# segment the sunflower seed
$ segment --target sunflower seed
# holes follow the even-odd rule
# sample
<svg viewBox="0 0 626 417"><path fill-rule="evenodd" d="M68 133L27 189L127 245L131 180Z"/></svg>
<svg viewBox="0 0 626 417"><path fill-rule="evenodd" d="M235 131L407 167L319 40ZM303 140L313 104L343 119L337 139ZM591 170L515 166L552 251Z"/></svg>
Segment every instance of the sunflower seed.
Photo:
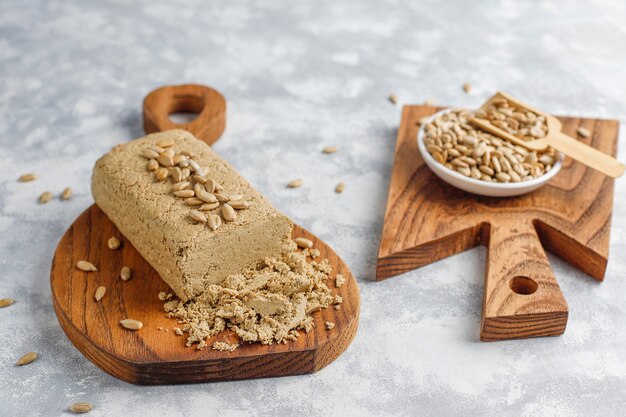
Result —
<svg viewBox="0 0 626 417"><path fill-rule="evenodd" d="M167 148L173 146L175 143L173 139L171 138L166 138L162 139L157 142L157 146L164 148Z"/></svg>
<svg viewBox="0 0 626 417"><path fill-rule="evenodd" d="M107 244L110 250L115 250L119 248L121 243L120 241L117 237L113 236L108 239Z"/></svg>
<svg viewBox="0 0 626 417"><path fill-rule="evenodd" d="M72 197L73 193L72 189L70 187L66 187L61 194L60 198L64 201L68 200Z"/></svg>
<svg viewBox="0 0 626 417"><path fill-rule="evenodd" d="M336 146L327 146L323 148L322 152L325 154L330 154L334 153L338 151L338 147Z"/></svg>
<svg viewBox="0 0 626 417"><path fill-rule="evenodd" d="M79 269L86 272L90 272L97 271L97 268L90 262L83 260L79 261L78 261L76 265L78 269Z"/></svg>
<svg viewBox="0 0 626 417"><path fill-rule="evenodd" d="M339 182L334 189L336 193L342 193L344 191L345 187L345 186L344 182Z"/></svg>
<svg viewBox="0 0 626 417"><path fill-rule="evenodd" d="M208 179L201 175L197 175L197 174L193 176L193 179L197 182L201 184L205 184L208 180Z"/></svg>
<svg viewBox="0 0 626 417"><path fill-rule="evenodd" d="M206 223L207 221L207 219L205 215L199 211L197 210L191 210L190 213L190 217L194 220L198 222Z"/></svg>
<svg viewBox="0 0 626 417"><path fill-rule="evenodd" d="M186 167L181 169L182 175L182 179L185 180L190 177L191 172L189 168Z"/></svg>
<svg viewBox="0 0 626 417"><path fill-rule="evenodd" d="M175 191L173 194L177 197L185 198L194 197L195 194L193 190L182 190L178 191Z"/></svg>
<svg viewBox="0 0 626 417"><path fill-rule="evenodd" d="M511 177L507 174L503 172L499 172L494 176L501 182L509 182L511 179Z"/></svg>
<svg viewBox="0 0 626 417"><path fill-rule="evenodd" d="M34 173L28 173L20 176L18 179L19 182L29 182L38 179L38 175Z"/></svg>
<svg viewBox="0 0 626 417"><path fill-rule="evenodd" d="M92 406L90 403L84 402L76 402L78 403L71 404L68 408L70 412L78 414L83 413L87 413L92 410Z"/></svg>
<svg viewBox="0 0 626 417"><path fill-rule="evenodd" d="M160 154L151 149L144 149L142 152L142 156L149 159L158 159L159 155Z"/></svg>
<svg viewBox="0 0 626 417"><path fill-rule="evenodd" d="M26 365L31 363L38 358L38 354L35 352L29 352L27 353L21 357L20 357L16 363L16 365L21 366Z"/></svg>
<svg viewBox="0 0 626 417"><path fill-rule="evenodd" d="M464 92L466 93L470 93L471 89L472 89L472 85L469 83L464 83L462 87Z"/></svg>
<svg viewBox="0 0 626 417"><path fill-rule="evenodd" d="M212 214L211 213L208 217L207 222L209 227L214 231L216 230L220 227L221 223L221 219L218 215Z"/></svg>
<svg viewBox="0 0 626 417"><path fill-rule="evenodd" d="M230 200L228 201L228 205L235 209L239 210L246 209L249 207L249 203L242 199L238 200ZM220 203L215 203L218 204Z"/></svg>
<svg viewBox="0 0 626 417"><path fill-rule="evenodd" d="M204 201L200 199L195 197L190 197L192 198L186 198L185 200L185 204L189 206L198 206L204 204Z"/></svg>
<svg viewBox="0 0 626 417"><path fill-rule="evenodd" d="M172 148L167 148L163 150L162 154L164 154L173 158L175 155L175 150Z"/></svg>
<svg viewBox="0 0 626 417"><path fill-rule="evenodd" d="M189 160L188 159L188 157L184 155L180 154L178 154L173 157L173 161L175 165L180 165L181 162ZM187 165L185 166L188 166L188 162Z"/></svg>
<svg viewBox="0 0 626 417"><path fill-rule="evenodd" d="M160 168L154 171L155 177L158 180L156 181L162 182L166 180L168 178L169 172L167 169L168 168Z"/></svg>
<svg viewBox="0 0 626 417"><path fill-rule="evenodd" d="M397 96L393 94L392 94L390 95L389 95L388 99L392 104L396 104L398 100L397 101Z"/></svg>
<svg viewBox="0 0 626 417"><path fill-rule="evenodd" d="M39 202L40 204L44 204L48 202L53 198L53 194L51 192L47 191L43 193L42 193L39 198Z"/></svg>
<svg viewBox="0 0 626 417"><path fill-rule="evenodd" d="M195 172L199 171L201 169L199 164L195 161L193 160L189 160L189 165L190 169L194 171Z"/></svg>
<svg viewBox="0 0 626 417"><path fill-rule="evenodd" d="M151 145L147 147L147 149L152 150L158 153L159 154L165 151L166 150L162 147L155 145Z"/></svg>
<svg viewBox="0 0 626 417"><path fill-rule="evenodd" d="M155 159L150 159L147 164L146 166L148 171L152 172L159 168L159 164L157 160Z"/></svg>
<svg viewBox="0 0 626 417"><path fill-rule="evenodd" d="M125 328L131 330L135 330L135 331L139 330L143 327L143 323L140 321L132 319L124 319L120 321L120 324Z"/></svg>
<svg viewBox="0 0 626 417"><path fill-rule="evenodd" d="M222 207L222 215L225 221L229 222L233 222L235 221L237 216L235 210L229 204L225 203Z"/></svg>
<svg viewBox="0 0 626 417"><path fill-rule="evenodd" d="M4 308L9 306L15 303L16 301L16 300L8 298L2 298L4 299L0 299L0 308Z"/></svg>
<svg viewBox="0 0 626 417"><path fill-rule="evenodd" d="M578 135L579 135L584 138L588 138L591 134L591 132L587 129L584 127L578 127L577 131Z"/></svg>
<svg viewBox="0 0 626 417"><path fill-rule="evenodd" d="M303 185L303 180L299 178L297 179L291 180L287 185L288 188L297 188Z"/></svg>
<svg viewBox="0 0 626 417"><path fill-rule="evenodd" d="M219 193L216 193L214 194L216 198L220 203L227 202L231 199L229 197Z"/></svg>
<svg viewBox="0 0 626 417"><path fill-rule="evenodd" d="M207 179L205 183L204 184L206 191L210 193L214 193L216 191L215 188L215 181L212 179Z"/></svg>
<svg viewBox="0 0 626 417"><path fill-rule="evenodd" d="M218 202L217 198L212 194L206 191L199 189L197 194L197 198L207 203L213 203Z"/></svg>
<svg viewBox="0 0 626 417"><path fill-rule="evenodd" d="M172 179L175 183L181 182L182 180L182 172L180 168L179 167L175 167L171 169L171 173Z"/></svg>
<svg viewBox="0 0 626 417"><path fill-rule="evenodd" d="M215 183L215 188L214 186L215 192L220 192L220 193L224 191L224 187L220 184L216 182Z"/></svg>
<svg viewBox="0 0 626 417"><path fill-rule="evenodd" d="M203 211L207 211L212 210L219 207L220 203L218 202L214 202L216 203L206 203L201 205L198 209L198 210Z"/></svg>
<svg viewBox="0 0 626 417"><path fill-rule="evenodd" d="M292 240L297 244L298 247L303 248L309 248L309 249L313 247L313 242L307 238L299 237Z"/></svg>
<svg viewBox="0 0 626 417"><path fill-rule="evenodd" d="M106 288L103 286L101 286L96 289L95 294L94 296L96 301L100 301L104 296L106 292Z"/></svg>
<svg viewBox="0 0 626 417"><path fill-rule="evenodd" d="M165 167L172 167L174 166L173 157L165 153L161 153L158 157L157 159L160 164Z"/></svg>
<svg viewBox="0 0 626 417"><path fill-rule="evenodd" d="M121 268L120 277L123 281L127 281L131 279L132 275L132 273L131 269L127 266L124 266Z"/></svg>
<svg viewBox="0 0 626 417"><path fill-rule="evenodd" d="M183 181L176 183L172 188L172 189L174 192L184 190L191 186L191 183L187 181Z"/></svg>

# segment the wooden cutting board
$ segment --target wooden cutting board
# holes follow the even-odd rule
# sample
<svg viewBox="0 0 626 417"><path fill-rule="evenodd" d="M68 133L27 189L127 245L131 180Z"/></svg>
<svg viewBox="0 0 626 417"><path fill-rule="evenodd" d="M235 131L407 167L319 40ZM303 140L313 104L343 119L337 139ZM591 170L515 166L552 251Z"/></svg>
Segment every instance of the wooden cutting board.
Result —
<svg viewBox="0 0 626 417"><path fill-rule="evenodd" d="M160 291L170 291L167 285L98 207L93 205L80 215L66 232L59 243L52 262L51 279L53 305L61 326L72 342L83 354L101 369L118 378L129 382L143 384L165 384L199 382L294 375L315 372L333 361L349 346L357 331L360 308L359 291L355 280L347 266L330 247L303 228L296 226L292 236L309 238L321 253L320 259L328 259L332 269L332 281L326 283L333 293L342 296L343 302L338 310L332 307L313 313L314 327L309 333L301 332L297 341L284 344L262 345L258 343L244 344L233 352L220 352L210 348L214 341L238 342L234 332L225 331L207 340L207 347L201 351L185 346L186 336L177 336L172 329L179 326L175 319L167 318L158 295ZM200 137L208 143L216 142L223 129L223 122L213 124L211 128L202 127L202 116L213 113L225 118L225 102L217 101L217 108L210 108L213 103L206 102L199 107L197 101L205 99L207 87L186 85L154 90L180 101L175 105L168 103L158 105L165 111L185 111L200 112L200 117L192 122L192 131L201 132ZM145 326L136 332L121 328L119 320L132 317L142 321ZM80 260L88 260L98 266L98 272L87 273L77 269L75 265ZM119 250L109 250L107 240L112 236L117 236L124 243ZM125 282L119 278L121 266L129 266L133 272L133 278ZM107 288L105 297L97 303L94 298L95 291L100 285ZM345 275L346 283L338 289L334 284L334 278L337 273ZM148 111L154 116L153 102L144 104L144 114ZM148 129L154 132L158 123L146 123ZM331 330L325 330L326 321L336 324ZM192 103L194 107L185 106L185 101ZM158 115L159 123L163 123L164 118ZM172 124L166 128L180 127Z"/></svg>
<svg viewBox="0 0 626 417"><path fill-rule="evenodd" d="M568 307L550 267L544 249L559 256L599 281L603 280L607 264L614 180L567 158L560 173L544 187L527 195L509 198L492 198L473 195L452 187L437 178L425 165L417 149L416 138L420 119L442 109L429 106L404 106L398 134L386 212L379 251L376 276L378 280L386 279L480 245L485 245L488 250L480 338L486 341L556 335L563 334L567 323ZM583 126L591 132L591 137L579 139L608 154L617 155L618 121L564 117L559 117L563 125L563 132L577 138L576 128Z"/></svg>

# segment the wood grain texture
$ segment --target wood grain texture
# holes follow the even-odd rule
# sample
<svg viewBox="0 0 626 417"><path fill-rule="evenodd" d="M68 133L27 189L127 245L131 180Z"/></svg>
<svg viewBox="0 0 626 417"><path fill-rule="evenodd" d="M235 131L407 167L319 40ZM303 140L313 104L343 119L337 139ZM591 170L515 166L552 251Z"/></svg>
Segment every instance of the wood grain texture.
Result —
<svg viewBox="0 0 626 417"><path fill-rule="evenodd" d="M183 129L188 131L198 138L210 145L217 141L225 129L226 119L226 100L218 91L206 86L195 84L185 84L183 85L165 86L154 90L145 97L143 105L143 113L144 129L147 134L173 129ZM174 123L169 116L180 112L197 113L197 117L189 123Z"/></svg>
<svg viewBox="0 0 626 417"><path fill-rule="evenodd" d="M61 239L54 256L51 272L51 281L53 304L61 326L75 346L96 365L113 376L129 382L143 384L168 384L242 379L303 374L317 371L336 359L350 344L357 331L360 306L359 292L354 278L348 268L330 248L310 233L298 226L294 228L294 237L305 237L314 241L314 247L320 250L322 259L327 258L333 268L333 277L338 272L346 276L346 283L339 289L335 288L334 281L327 283L334 293L343 296L343 305L338 311L332 307L313 313L315 327L308 334L303 332L297 341L286 344L263 345L259 344L245 344L233 352L221 352L209 349L214 340L235 342L238 338L231 332L222 332L207 341L209 346L202 351L185 346L186 336L176 336L172 329L178 325L175 319L166 318L158 293L169 290L168 286L120 233L97 206L93 205L78 218ZM135 332L122 328L118 321L125 318L132 318L144 322L144 328ZM89 273L78 270L75 266L78 260L90 260L98 267L98 271ZM133 272L133 278L125 283L118 277L122 266L130 266ZM123 246L117 250L107 248L107 238L115 235L123 241ZM94 292L99 285L107 288L106 296L99 302L94 301ZM335 322L335 327L329 331L323 326L326 321ZM158 327L168 328L168 332L158 330Z"/></svg>
<svg viewBox="0 0 626 417"><path fill-rule="evenodd" d="M482 244L488 249L481 337L485 341L562 334L567 321L567 304L561 293L544 251L548 250L600 281L604 278L608 256L614 180L567 157L559 174L541 189L523 196L507 198L492 198L473 195L454 188L438 179L424 164L417 148L416 137L420 119L442 109L429 106L407 106L403 108L402 120L399 130L377 265L377 280L383 280ZM580 140L607 154L616 155L618 127L618 121L560 117L564 133L575 136L580 125L592 132L589 138ZM513 290L528 292L524 285L517 287L511 283L516 276L523 285L525 276L537 283L537 290L531 294L518 294Z"/></svg>

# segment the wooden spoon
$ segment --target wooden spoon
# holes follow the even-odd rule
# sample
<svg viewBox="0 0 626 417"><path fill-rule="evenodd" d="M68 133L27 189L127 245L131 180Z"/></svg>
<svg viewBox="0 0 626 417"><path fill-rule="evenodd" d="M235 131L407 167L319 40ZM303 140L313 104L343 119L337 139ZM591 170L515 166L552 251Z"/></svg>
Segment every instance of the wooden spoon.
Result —
<svg viewBox="0 0 626 417"><path fill-rule="evenodd" d="M548 131L545 137L530 141L525 141L501 129L484 119L475 118L469 119L472 123L486 131L530 150L541 151L551 147L580 162L608 176L615 178L622 176L625 170L625 165L612 157L585 144L561 132L562 124L556 117L535 109L501 92L497 93L481 106L480 110L486 111L486 108L498 99L505 99L512 105L520 110L529 111L545 117Z"/></svg>

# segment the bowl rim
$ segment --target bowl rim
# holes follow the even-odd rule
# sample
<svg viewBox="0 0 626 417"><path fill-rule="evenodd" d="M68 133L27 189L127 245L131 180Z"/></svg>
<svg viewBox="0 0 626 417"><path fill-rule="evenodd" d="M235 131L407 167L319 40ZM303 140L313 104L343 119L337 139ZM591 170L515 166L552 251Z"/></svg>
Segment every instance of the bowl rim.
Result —
<svg viewBox="0 0 626 417"><path fill-rule="evenodd" d="M465 110L467 109L456 107L450 107L432 114L427 120L420 125L416 138L419 151L422 156L425 160L427 166L432 170L431 164L445 170L446 173L464 182L486 188L496 190L512 190L528 188L546 183L561 171L564 155L560 152L556 151L557 157L552 169L547 173L539 177L532 180L525 181L504 183L498 182L489 182L467 177L455 171L436 161L427 150L423 141L425 125L426 125L439 116L457 110Z"/></svg>

